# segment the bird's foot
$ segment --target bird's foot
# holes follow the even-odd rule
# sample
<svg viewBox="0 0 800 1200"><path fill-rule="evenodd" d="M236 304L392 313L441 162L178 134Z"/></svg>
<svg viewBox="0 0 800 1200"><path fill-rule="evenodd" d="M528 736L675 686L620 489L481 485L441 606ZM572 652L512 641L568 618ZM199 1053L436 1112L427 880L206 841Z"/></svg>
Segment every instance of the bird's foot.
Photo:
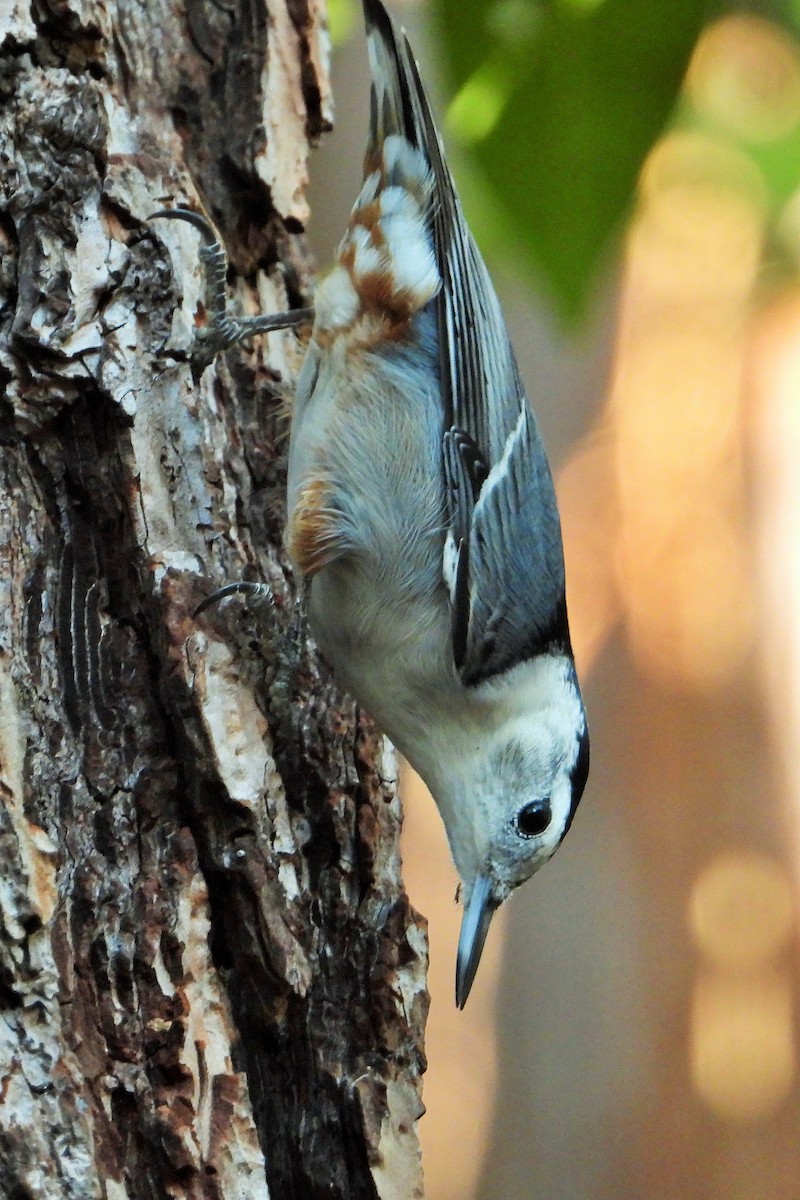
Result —
<svg viewBox="0 0 800 1200"><path fill-rule="evenodd" d="M267 584L250 581L237 581L218 588L203 599L192 612L192 617L197 618L200 614L229 596L235 594L244 594L248 596L257 609L263 606L274 607L274 599L271 588Z"/></svg>
<svg viewBox="0 0 800 1200"><path fill-rule="evenodd" d="M148 219L179 219L191 224L201 235L199 258L205 270L205 308L208 322L196 331L194 343L190 355L197 374L201 373L218 355L240 342L261 333L300 326L313 321L314 309L309 307L285 312L254 316L238 316L228 312L226 301L227 256L220 238L210 221L203 215L192 210L176 208L155 211Z"/></svg>

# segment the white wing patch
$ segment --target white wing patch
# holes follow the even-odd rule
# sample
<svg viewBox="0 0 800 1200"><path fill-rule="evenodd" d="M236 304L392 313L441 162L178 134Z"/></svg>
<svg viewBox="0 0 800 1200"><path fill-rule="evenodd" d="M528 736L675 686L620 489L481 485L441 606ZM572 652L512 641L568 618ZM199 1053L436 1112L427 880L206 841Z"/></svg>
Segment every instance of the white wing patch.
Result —
<svg viewBox="0 0 800 1200"><path fill-rule="evenodd" d="M522 436L527 416L527 401L523 398L522 405L516 424L507 437L502 455L498 461L491 468L482 488L473 513L473 522L480 519L494 489L504 483L509 472L511 458L518 440Z"/></svg>
<svg viewBox="0 0 800 1200"><path fill-rule="evenodd" d="M443 551L442 572L444 581L452 604L454 603L457 578L458 550L452 529L447 529Z"/></svg>

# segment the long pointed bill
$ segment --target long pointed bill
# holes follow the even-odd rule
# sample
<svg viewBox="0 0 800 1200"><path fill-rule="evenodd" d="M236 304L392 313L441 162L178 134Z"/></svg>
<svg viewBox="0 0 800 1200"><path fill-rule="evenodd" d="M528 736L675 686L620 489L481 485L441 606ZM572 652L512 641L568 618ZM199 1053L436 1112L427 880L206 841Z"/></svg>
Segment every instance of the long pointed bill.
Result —
<svg viewBox="0 0 800 1200"><path fill-rule="evenodd" d="M456 975L456 1004L459 1009L463 1009L472 987L491 920L498 905L491 894L491 881L487 876L478 875L463 915L458 947Z"/></svg>

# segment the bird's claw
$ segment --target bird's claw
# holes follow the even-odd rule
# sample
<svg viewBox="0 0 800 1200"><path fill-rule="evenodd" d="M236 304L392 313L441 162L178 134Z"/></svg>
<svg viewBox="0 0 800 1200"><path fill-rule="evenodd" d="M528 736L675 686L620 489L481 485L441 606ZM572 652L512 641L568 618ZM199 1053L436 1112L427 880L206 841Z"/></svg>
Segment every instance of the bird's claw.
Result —
<svg viewBox="0 0 800 1200"><path fill-rule="evenodd" d="M193 619L228 596L235 594L247 594L259 607L263 604L274 605L274 599L271 588L267 584L243 580L225 585L206 596L195 608L192 613Z"/></svg>
<svg viewBox="0 0 800 1200"><path fill-rule="evenodd" d="M202 214L188 209L177 208L157 210L148 219L179 219L191 224L201 235L199 258L205 270L205 305L207 324L196 330L194 344L189 354L199 374L219 355L240 342L261 333L303 325L313 320L314 309L309 307L285 312L254 316L238 316L228 313L226 301L227 256L220 237L211 222Z"/></svg>

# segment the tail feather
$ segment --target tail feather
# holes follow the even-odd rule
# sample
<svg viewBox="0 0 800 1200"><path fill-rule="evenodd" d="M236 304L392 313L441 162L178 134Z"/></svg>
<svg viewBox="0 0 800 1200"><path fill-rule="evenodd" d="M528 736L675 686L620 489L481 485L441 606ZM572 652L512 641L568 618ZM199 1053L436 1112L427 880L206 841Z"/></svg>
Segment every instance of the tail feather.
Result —
<svg viewBox="0 0 800 1200"><path fill-rule="evenodd" d="M360 324L362 338L398 338L412 320L432 299L442 284L436 264L432 224L436 183L428 146L427 130L436 135L410 47L404 33L397 28L379 0L363 0L372 79L370 131L365 160L365 178L338 253L338 263L346 278L339 277L339 290L331 293L331 314L323 313L321 320L340 329ZM322 293L323 311L327 293Z"/></svg>
<svg viewBox="0 0 800 1200"><path fill-rule="evenodd" d="M398 30L380 0L363 0L368 52L372 80L370 129L367 152L368 171L371 167L370 160L378 156L387 137L397 134L403 137L414 147L419 147L419 97L409 68L414 59L404 33Z"/></svg>
<svg viewBox="0 0 800 1200"><path fill-rule="evenodd" d="M454 184L445 161L440 139L420 76L416 60L404 31L397 27L380 0L362 0L366 25L368 54L371 73L371 116L367 155L368 170L379 157L386 138L397 133L423 154L435 177L437 192L454 195Z"/></svg>

